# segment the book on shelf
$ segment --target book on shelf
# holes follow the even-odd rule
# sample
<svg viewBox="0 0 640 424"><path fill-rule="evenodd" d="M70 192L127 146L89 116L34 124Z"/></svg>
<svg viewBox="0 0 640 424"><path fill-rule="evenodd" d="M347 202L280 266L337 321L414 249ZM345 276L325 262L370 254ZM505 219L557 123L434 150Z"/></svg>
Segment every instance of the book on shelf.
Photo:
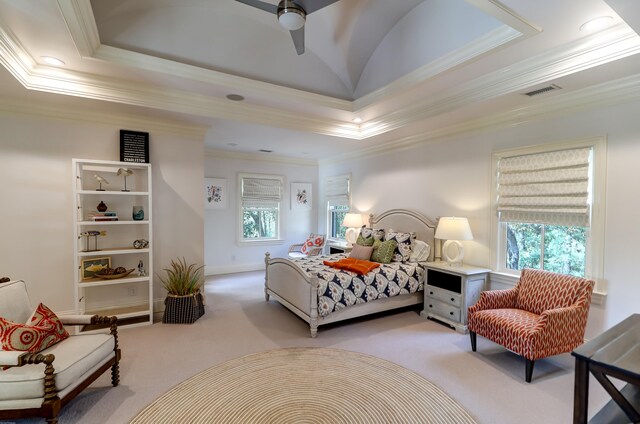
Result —
<svg viewBox="0 0 640 424"><path fill-rule="evenodd" d="M118 217L111 216L109 217L92 217L91 220L96 222L103 221L118 221Z"/></svg>
<svg viewBox="0 0 640 424"><path fill-rule="evenodd" d="M98 211L91 211L87 213L89 217L115 217L117 216L117 212L113 211L106 211L102 212Z"/></svg>

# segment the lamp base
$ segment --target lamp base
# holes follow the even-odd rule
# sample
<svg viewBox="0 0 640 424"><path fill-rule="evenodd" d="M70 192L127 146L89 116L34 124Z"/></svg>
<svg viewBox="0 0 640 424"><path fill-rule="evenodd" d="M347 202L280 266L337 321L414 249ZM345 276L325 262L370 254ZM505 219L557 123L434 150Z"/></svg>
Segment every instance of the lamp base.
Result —
<svg viewBox="0 0 640 424"><path fill-rule="evenodd" d="M456 240L447 240L442 247L442 255L445 260L452 266L462 266L462 261L464 256L464 252L462 244Z"/></svg>
<svg viewBox="0 0 640 424"><path fill-rule="evenodd" d="M357 241L357 238L359 233L359 229L357 228L348 228L345 233L345 238L347 242L348 245L351 246Z"/></svg>

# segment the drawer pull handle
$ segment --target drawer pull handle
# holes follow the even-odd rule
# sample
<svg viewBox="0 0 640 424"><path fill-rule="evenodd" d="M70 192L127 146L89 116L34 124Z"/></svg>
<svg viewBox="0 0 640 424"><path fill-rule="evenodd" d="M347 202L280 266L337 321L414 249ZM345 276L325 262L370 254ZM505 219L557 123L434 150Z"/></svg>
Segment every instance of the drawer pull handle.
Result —
<svg viewBox="0 0 640 424"><path fill-rule="evenodd" d="M431 290L430 293L430 295L433 295L434 294Z"/></svg>
<svg viewBox="0 0 640 424"><path fill-rule="evenodd" d="M452 303L455 299L453 298L451 298Z"/></svg>
<svg viewBox="0 0 640 424"><path fill-rule="evenodd" d="M450 312L450 315L454 315L454 312Z"/></svg>
<svg viewBox="0 0 640 424"><path fill-rule="evenodd" d="M430 303L429 307L432 308L433 307Z"/></svg>

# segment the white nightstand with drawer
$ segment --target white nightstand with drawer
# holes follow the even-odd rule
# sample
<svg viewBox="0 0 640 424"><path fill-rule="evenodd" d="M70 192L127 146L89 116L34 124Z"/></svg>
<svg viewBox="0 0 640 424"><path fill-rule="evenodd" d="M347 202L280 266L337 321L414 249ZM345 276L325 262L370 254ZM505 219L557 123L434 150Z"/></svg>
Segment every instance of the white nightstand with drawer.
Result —
<svg viewBox="0 0 640 424"><path fill-rule="evenodd" d="M424 293L424 307L421 316L438 320L448 324L463 334L467 334L467 309L477 301L481 293L485 288L488 273L489 269L466 265L458 266L452 266L445 262L434 262L427 265Z"/></svg>

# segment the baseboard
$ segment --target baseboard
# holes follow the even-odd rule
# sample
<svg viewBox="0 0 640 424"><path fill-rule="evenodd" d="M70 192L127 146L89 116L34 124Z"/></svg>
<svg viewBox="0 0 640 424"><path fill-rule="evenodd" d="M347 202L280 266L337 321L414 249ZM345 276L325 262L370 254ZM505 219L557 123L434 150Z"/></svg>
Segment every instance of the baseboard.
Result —
<svg viewBox="0 0 640 424"><path fill-rule="evenodd" d="M205 266L205 276L218 275L235 273L244 272L264 270L266 265L262 262L259 263L249 264L234 265L224 266Z"/></svg>

